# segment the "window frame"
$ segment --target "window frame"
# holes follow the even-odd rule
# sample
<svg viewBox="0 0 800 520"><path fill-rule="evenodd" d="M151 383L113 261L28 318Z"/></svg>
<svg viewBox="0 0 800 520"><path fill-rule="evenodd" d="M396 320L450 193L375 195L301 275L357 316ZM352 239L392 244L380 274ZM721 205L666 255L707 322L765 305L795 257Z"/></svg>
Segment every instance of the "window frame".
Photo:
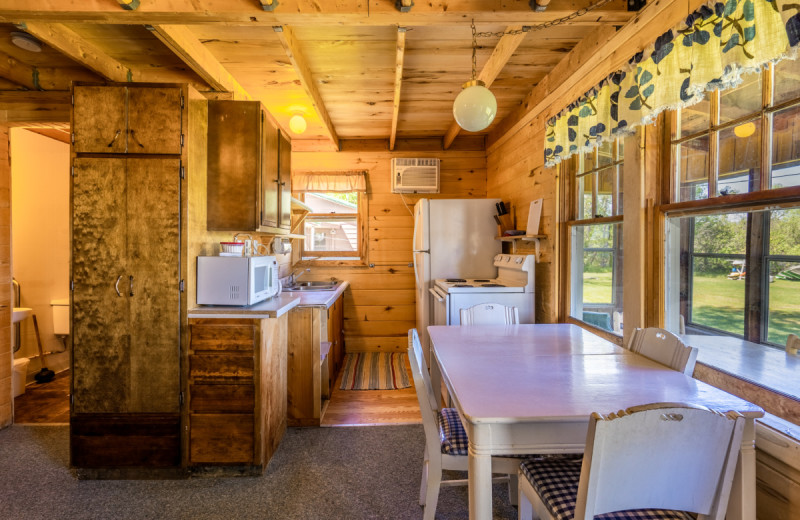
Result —
<svg viewBox="0 0 800 520"><path fill-rule="evenodd" d="M772 105L775 67L772 63L760 74L762 100L760 110L723 123L719 122L720 91L710 92L709 128L679 137L679 110L668 111L663 129L669 162L665 172L667 178L664 203L658 209L666 221L677 218L738 213L747 213L746 254L694 253L693 249L686 250L687 268L680 267L679 291L687 294L686 300L679 300L680 313L684 314L684 307L692 302L692 258L706 256L743 258L746 265L743 335L692 323L690 315L686 317L687 334L695 332L738 337L750 342L781 349L785 346L769 342L768 335L769 305L769 277L767 271L770 261L780 261L785 258L794 259L793 255L770 255L768 242L759 237L769 237L770 210L800 208L800 186L770 188L772 177L773 114L793 106L800 106L800 96ZM718 143L720 132L760 118L760 150L758 183L747 192L727 195L718 194L720 164ZM705 135L709 137L708 157L706 167L708 198L680 201L681 178L678 150L679 144ZM689 232L689 248L694 248L694 224ZM661 300L666 307L668 297L666 293Z"/></svg>
<svg viewBox="0 0 800 520"><path fill-rule="evenodd" d="M355 217L358 236L358 249L352 252L346 251L307 251L305 247L305 239L301 240L298 249L299 257L296 265L301 266L362 266L368 264L367 210L368 198L366 192L354 191L358 197L357 204L359 209L354 213L318 213L306 212L293 226L299 235L304 235L305 224L309 219L330 220ZM314 193L302 191L296 194L298 199L305 202L307 193Z"/></svg>
<svg viewBox="0 0 800 520"><path fill-rule="evenodd" d="M613 143L611 162L600 165L600 150L598 146L588 153L577 154L570 159L561 163L560 169L566 184L564 191L566 223L564 223L565 269L567 273L565 277L562 305L563 321L580 325L614 342L621 342L622 334L602 328L572 316L574 251L573 247L576 228L583 227L605 225L615 226L620 231L614 233L615 247L605 248L613 253L612 282L612 301L609 305L622 307L622 267L618 264L623 255L623 243L621 234L623 221L622 207L624 148L624 138L617 138ZM599 192L600 172L613 168L611 216L600 216L597 212L597 203ZM593 218L583 218L581 202L581 178L590 178L592 183L591 201ZM592 163L587 169L583 167L584 161L590 154Z"/></svg>

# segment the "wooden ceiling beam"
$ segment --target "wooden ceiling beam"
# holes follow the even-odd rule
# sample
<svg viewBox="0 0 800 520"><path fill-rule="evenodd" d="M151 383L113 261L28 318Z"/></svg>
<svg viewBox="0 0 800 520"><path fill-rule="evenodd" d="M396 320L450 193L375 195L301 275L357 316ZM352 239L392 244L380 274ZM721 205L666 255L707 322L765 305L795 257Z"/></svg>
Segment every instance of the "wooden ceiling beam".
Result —
<svg viewBox="0 0 800 520"><path fill-rule="evenodd" d="M315 83L310 69L300 49L299 43L290 27L286 26L282 26L274 28L286 53L299 77L301 85L307 95L312 101L313 107L319 117L323 123L323 131L332 142L336 151L340 149L338 136Z"/></svg>
<svg viewBox="0 0 800 520"><path fill-rule="evenodd" d="M397 34L396 55L395 76L393 106L393 112L389 145L389 150L394 150L396 138L399 112L401 90L403 74L406 33L406 27L398 27Z"/></svg>
<svg viewBox="0 0 800 520"><path fill-rule="evenodd" d="M118 82L124 82L133 80L131 70L73 31L62 24L57 23L51 24L31 22L18 23L18 27L34 36L49 46L102 77L108 80Z"/></svg>
<svg viewBox="0 0 800 520"><path fill-rule="evenodd" d="M558 113L567 104L578 98L614 71L623 67L633 55L652 43L654 35L660 35L670 29L703 4L703 0L691 0L687 3L676 0L664 0L650 3L629 22L617 31L612 26L599 26L580 42L527 94L520 106L504 118L488 135L487 151L494 151L518 131L541 115L546 119ZM553 104L559 99L559 107Z"/></svg>
<svg viewBox="0 0 800 520"><path fill-rule="evenodd" d="M4 53L0 53L0 77L16 85L29 89L36 90L40 90L38 70L34 67L18 61L18 60Z"/></svg>
<svg viewBox="0 0 800 520"><path fill-rule="evenodd" d="M69 131L64 131L59 129L47 128L27 128L28 131L38 134L42 135L69 145L71 144L71 135Z"/></svg>
<svg viewBox="0 0 800 520"><path fill-rule="evenodd" d="M155 25L148 27L158 39L162 42L175 54L215 90L232 93L235 100L252 100L251 96L204 45L187 27L179 25Z"/></svg>
<svg viewBox="0 0 800 520"><path fill-rule="evenodd" d="M526 34L520 25L506 27L503 35L493 50L490 57L478 75L476 79L483 81L486 87L489 88L518 47L525 38ZM448 149L462 128L454 120L443 138L443 148Z"/></svg>
<svg viewBox="0 0 800 520"><path fill-rule="evenodd" d="M11 22L26 19L44 22L63 23L74 22L108 24L170 24L219 23L253 25L334 25L397 26L398 12L394 1L374 2L353 1L349 2L309 2L305 0L280 0L280 4L274 11L266 12L253 0L149 0L136 10L122 10L115 3L102 0L48 0L32 9L31 0L3 0L0 10L0 20ZM506 25L517 24L532 25L560 18L591 4L594 0L552 0L545 12L533 12L526 1L508 2L504 0L450 0L446 2L416 2L411 12L401 13L404 26L431 25L464 25L467 20L474 19L477 24L493 23ZM634 13L628 13L625 0L615 0L574 23L623 23L633 17Z"/></svg>
<svg viewBox="0 0 800 520"><path fill-rule="evenodd" d="M46 122L50 123L63 122L70 122L71 96L70 91L15 91L0 91L0 111L4 122Z"/></svg>

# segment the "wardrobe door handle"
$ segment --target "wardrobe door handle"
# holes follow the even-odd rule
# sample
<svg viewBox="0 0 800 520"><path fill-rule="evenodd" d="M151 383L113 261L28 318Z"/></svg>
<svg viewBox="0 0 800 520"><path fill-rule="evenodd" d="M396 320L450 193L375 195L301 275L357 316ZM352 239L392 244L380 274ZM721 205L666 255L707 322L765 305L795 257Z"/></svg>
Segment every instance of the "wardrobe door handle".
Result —
<svg viewBox="0 0 800 520"><path fill-rule="evenodd" d="M144 148L144 146L135 136L135 131L132 129L129 131L132 138L135 142L136 144L142 148Z"/></svg>
<svg viewBox="0 0 800 520"><path fill-rule="evenodd" d="M118 297L121 297L121 294L119 290L119 284L122 278L122 275L119 275L117 279L114 287Z"/></svg>
<svg viewBox="0 0 800 520"><path fill-rule="evenodd" d="M135 276L131 275L129 277L129 294L132 298L134 295L134 277Z"/></svg>
<svg viewBox="0 0 800 520"><path fill-rule="evenodd" d="M117 129L115 134L111 141L108 143L107 147L112 147L115 142L121 133L121 129Z"/></svg>

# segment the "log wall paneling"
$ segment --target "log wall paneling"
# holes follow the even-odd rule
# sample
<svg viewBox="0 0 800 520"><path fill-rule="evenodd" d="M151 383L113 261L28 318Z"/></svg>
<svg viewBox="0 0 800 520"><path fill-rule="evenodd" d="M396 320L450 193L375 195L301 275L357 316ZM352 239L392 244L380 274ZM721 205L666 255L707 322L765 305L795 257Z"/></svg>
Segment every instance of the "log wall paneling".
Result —
<svg viewBox="0 0 800 520"><path fill-rule="evenodd" d="M342 141L342 151L338 153L319 151L293 151L293 169L299 171L368 170L368 213L367 228L368 252L366 263L373 263L375 267L309 265L311 271L303 276L306 280L322 280L335 278L349 281L351 285L344 295L344 330L346 351L405 351L407 347L407 331L415 326L415 287L411 250L413 230L412 206L421 198L486 198L486 157L480 142L468 149L460 148L458 139L451 150L441 151L441 142L434 144L439 148L433 150L423 142L415 152L411 142L397 141L397 148L403 147L402 151L390 152L386 141L379 142L365 141ZM441 159L441 193L427 195L403 195L391 193L391 161L392 157L437 157Z"/></svg>
<svg viewBox="0 0 800 520"><path fill-rule="evenodd" d="M11 336L11 309L13 305L11 297L11 267L10 263L11 255L10 249L11 217L11 178L9 148L9 126L0 123L0 429L10 425L13 417L13 398L11 376L12 359Z"/></svg>

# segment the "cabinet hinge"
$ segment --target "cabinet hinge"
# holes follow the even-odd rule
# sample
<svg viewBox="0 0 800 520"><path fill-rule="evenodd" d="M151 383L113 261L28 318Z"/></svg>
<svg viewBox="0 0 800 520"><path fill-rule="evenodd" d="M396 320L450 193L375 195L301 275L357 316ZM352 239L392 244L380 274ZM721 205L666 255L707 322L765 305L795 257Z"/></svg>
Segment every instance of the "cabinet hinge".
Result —
<svg viewBox="0 0 800 520"><path fill-rule="evenodd" d="M180 139L180 146L183 147L184 145L184 134L181 134Z"/></svg>
<svg viewBox="0 0 800 520"><path fill-rule="evenodd" d="M73 406L74 404L74 394L70 394L70 405Z"/></svg>
<svg viewBox="0 0 800 520"><path fill-rule="evenodd" d="M179 286L179 288L180 292L184 292L185 288L185 281L183 280L181 280Z"/></svg>
<svg viewBox="0 0 800 520"><path fill-rule="evenodd" d="M180 170L180 177L181 179L185 179L185 167L181 165Z"/></svg>
<svg viewBox="0 0 800 520"><path fill-rule="evenodd" d="M71 97L71 105L74 106L74 94L72 94Z"/></svg>
<svg viewBox="0 0 800 520"><path fill-rule="evenodd" d="M76 176L75 175L74 166L71 166L70 170L72 171L70 172L72 177Z"/></svg>
<svg viewBox="0 0 800 520"><path fill-rule="evenodd" d="M74 291L74 280L70 280L70 290L73 291Z"/></svg>
<svg viewBox="0 0 800 520"><path fill-rule="evenodd" d="M185 393L181 392L179 394L179 404L182 406L184 403L184 394Z"/></svg>
<svg viewBox="0 0 800 520"><path fill-rule="evenodd" d="M74 146L75 140L74 131L73 133L72 131L71 136L71 144L73 144Z"/></svg>
<svg viewBox="0 0 800 520"><path fill-rule="evenodd" d="M180 106L182 110L184 107L184 98L182 94L180 96Z"/></svg>

